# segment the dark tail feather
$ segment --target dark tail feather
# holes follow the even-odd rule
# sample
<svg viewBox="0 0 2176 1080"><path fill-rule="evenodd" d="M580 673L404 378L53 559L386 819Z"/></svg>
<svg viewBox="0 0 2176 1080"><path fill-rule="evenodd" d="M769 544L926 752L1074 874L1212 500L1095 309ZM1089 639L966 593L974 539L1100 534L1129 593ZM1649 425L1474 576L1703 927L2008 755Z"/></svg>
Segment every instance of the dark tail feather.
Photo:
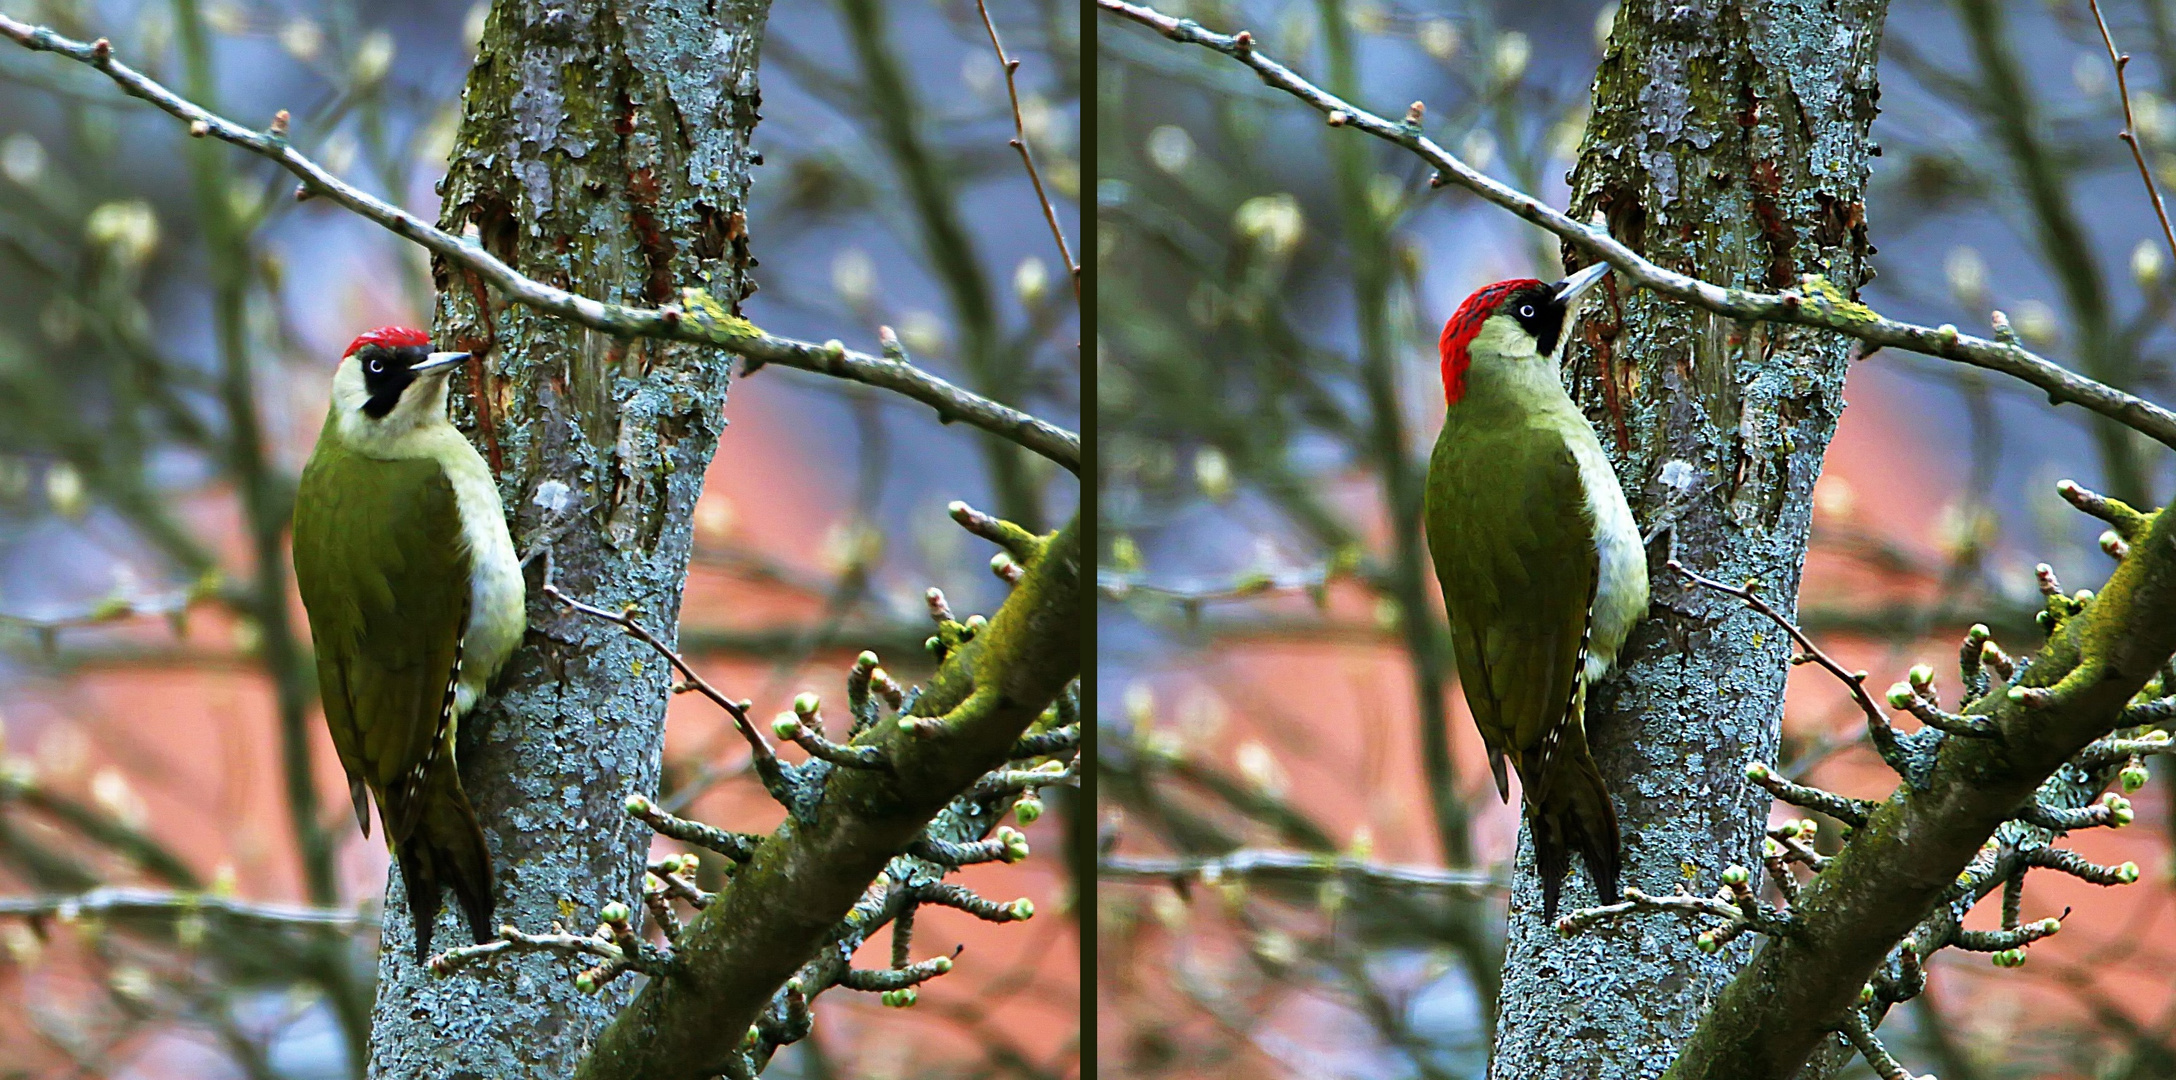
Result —
<svg viewBox="0 0 2176 1080"><path fill-rule="evenodd" d="M367 789L363 780L351 778L349 786L352 804L361 830L367 839L371 831L369 810L367 803Z"/></svg>
<svg viewBox="0 0 2176 1080"><path fill-rule="evenodd" d="M1537 870L1543 882L1545 920L1555 922L1562 879L1569 872L1571 851L1576 848L1582 855L1602 903L1617 903L1621 898L1618 882L1621 868L1620 836L1616 813L1603 780L1582 739L1568 739L1549 766L1553 774L1537 803L1528 802Z"/></svg>
<svg viewBox="0 0 2176 1080"><path fill-rule="evenodd" d="M395 846L414 927L417 960L428 958L436 918L442 906L442 889L450 885L467 919L475 943L482 944L495 938L493 880L490 857L483 833L450 761L442 757L437 767L444 774L411 834Z"/></svg>

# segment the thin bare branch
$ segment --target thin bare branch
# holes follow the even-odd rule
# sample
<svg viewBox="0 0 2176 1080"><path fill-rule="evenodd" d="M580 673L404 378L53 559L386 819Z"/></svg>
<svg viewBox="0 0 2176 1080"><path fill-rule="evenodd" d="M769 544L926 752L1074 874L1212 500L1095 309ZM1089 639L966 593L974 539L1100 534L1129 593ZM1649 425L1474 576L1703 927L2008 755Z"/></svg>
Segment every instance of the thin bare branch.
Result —
<svg viewBox="0 0 2176 1080"><path fill-rule="evenodd" d="M1047 194L1027 143L1015 76L1020 63L1007 55L988 9L986 0L977 0L977 8L1004 73L1016 135L1009 143L1019 153L1069 275L1076 305L1079 301L1081 268L1074 259L1051 200Z"/></svg>
<svg viewBox="0 0 2176 1080"><path fill-rule="evenodd" d="M1486 872L1446 870L1425 867L1379 864L1348 856L1308 852L1241 849L1221 856L1164 858L1107 856L1098 863L1098 879L1141 882L1210 881L1226 878L1284 878L1329 879L1393 889L1438 891L1474 897L1508 892L1510 882Z"/></svg>
<svg viewBox="0 0 2176 1080"><path fill-rule="evenodd" d="M0 897L0 917L53 917L67 919L85 916L166 916L176 918L211 915L275 927L318 928L349 932L377 924L358 911L285 904L253 902L199 892L134 888L104 887L80 894L61 896Z"/></svg>
<svg viewBox="0 0 2176 1080"><path fill-rule="evenodd" d="M1839 332L1876 346L1893 347L2001 372L2043 390L2054 403L2075 403L2176 448L2176 412L2071 371L2016 344L1963 334L1953 325L1929 327L1886 319L1818 277L1806 277L1800 290L1769 294L1718 286L1652 263L1602 230L1584 225L1538 200L1476 170L1422 134L1420 125L1391 120L1353 105L1260 53L1251 34L1221 35L1126 0L1096 0L1100 9L1149 27L1175 41L1202 46L1231 57L1255 71L1269 85L1301 99L1324 114L1332 126L1355 129L1405 148L1437 168L1435 184L1455 183L1559 237L1656 293L1738 320L1794 324Z"/></svg>
<svg viewBox="0 0 2176 1080"><path fill-rule="evenodd" d="M835 340L819 344L774 336L732 314L702 290L683 290L682 304L652 309L610 304L553 287L525 276L478 245L438 229L407 211L345 183L290 145L283 120L264 131L252 130L216 115L115 59L107 38L86 44L0 13L0 34L31 50L52 52L85 63L110 77L122 89L189 123L191 135L216 138L271 159L301 179L299 197L323 196L454 263L473 271L516 302L615 336L665 339L715 346L739 355L756 365L774 363L888 389L933 407L943 421L963 421L1034 451L1078 474L1080 468L1079 435L1008 406L977 395L904 361L851 351Z"/></svg>
<svg viewBox="0 0 2176 1080"><path fill-rule="evenodd" d="M2093 15L2113 67L2125 124L2118 136L2129 147L2147 193L2152 203L2172 256L2176 258L2176 230L2172 230L2168 213L2143 154L2137 136L2126 72L2131 56L2118 52L2097 0L2088 0L2088 5Z"/></svg>

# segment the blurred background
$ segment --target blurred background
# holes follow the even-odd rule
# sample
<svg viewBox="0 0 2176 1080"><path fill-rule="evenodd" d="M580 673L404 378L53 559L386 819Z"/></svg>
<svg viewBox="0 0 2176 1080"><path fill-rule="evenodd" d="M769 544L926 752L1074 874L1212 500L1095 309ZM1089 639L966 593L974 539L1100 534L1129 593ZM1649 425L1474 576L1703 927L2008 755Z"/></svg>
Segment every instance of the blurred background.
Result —
<svg viewBox="0 0 2176 1080"><path fill-rule="evenodd" d="M1455 836L1439 831L1423 784L1415 662L1394 626L1413 607L1443 617L1433 582L1409 597L1387 584L1386 471L1422 467L1441 422L1436 333L1472 289L1509 276L1558 277L1557 241L1454 188L1433 192L1416 157L1336 128L1227 59L1106 17L1096 32L1097 382L1099 453L1099 818L1113 864L1099 891L1098 1054L1112 1076L1482 1076L1505 904L1420 885L1358 892L1304 872L1172 882L1156 860L1265 851L1346 853L1386 866L1508 873L1519 821L1497 798L1461 695L1447 692L1458 790ZM2109 61L2084 0L1894 0L1881 50L1882 112L1868 207L1879 275L1863 296L1886 315L1985 335L1995 307L2043 354L2159 402L2172 402L2171 260L2127 149ZM2067 508L2053 487L2063 477L2160 506L2171 488L2168 452L1994 375L1888 349L1853 365L1846 412L1817 487L1814 538L1798 614L1823 645L1884 687L1924 659L1954 701L1957 640L1977 620L2015 653L2036 644L2034 563L2050 562L2070 589L2099 586L2113 564L2094 546L2101 525ZM2026 890L2026 918L2077 913L2017 971L1953 950L1938 955L1928 994L1891 1014L1881 1035L1908 1067L1952 1079L2176 1076L2171 800L2165 761L2139 799L2136 826L2072 836L2087 858L2141 866L2138 884L2111 890L2043 874ZM1182 0L1155 6L1226 33L1249 28L1265 52L1322 83L1341 60L1358 73L1358 102L1386 116L1425 100L1429 135L1488 173L1561 207L1614 4L1537 0L1418 3ZM1794 675L1784 716L1784 772L1857 797L1881 797L1895 782L1864 743L1864 721L1832 679L1811 667ZM2103 7L2125 52L2140 136L2163 185L2176 179L2176 3L2114 0ZM1402 348L1394 400L1371 399L1356 360L1354 229L1386 236L1388 333ZM1341 174L1333 155L1355 142L1364 167Z"/></svg>
<svg viewBox="0 0 2176 1080"><path fill-rule="evenodd" d="M285 581L285 503L321 422L332 365L353 334L380 323L429 324L428 270L421 251L334 207L291 200L292 179L263 160L207 143L80 65L7 46L0 55L0 900L79 893L101 885L204 889L254 901L313 902L358 913L361 929L332 939L189 918L0 920L0 1077L333 1077L359 1076L387 853L357 832L309 684L306 625ZM972 1L779 3L763 50L761 152L749 214L760 287L745 313L772 332L876 350L878 325L892 325L918 361L963 384L1019 387L1010 402L1071 428L1080 417L1078 309L1041 210L1013 151L1004 77ZM993 481L987 440L895 395L775 367L731 391L726 434L697 512L698 547L679 638L708 678L769 716L804 688L835 693L855 653L873 647L903 679L927 675L925 587L941 586L961 613L993 610L1004 592L986 568L990 552L945 517L953 498L1055 528L1080 497L1073 478L1041 464ZM295 144L349 179L431 219L484 6L328 0L0 0L0 10L78 38L111 37L119 57L246 125L291 109ZM995 927L947 910L924 913L917 951L967 945L958 968L903 1011L842 991L820 1002L815 1037L784 1052L770 1074L800 1077L1078 1076L1077 894L1059 840L1078 809L1054 789L1051 814L1029 830L1036 859L974 870L962 881L991 895L1031 897L1044 918ZM1024 127L1068 235L1078 244L1079 10L1056 0L1002 0L991 8L1020 73ZM716 712L690 694L672 708L662 803L736 831L769 831L782 815L746 771L746 748ZM299 853L311 830L333 846L330 880L312 880ZM1006 357L1010 372L964 370L976 356ZM907 93L869 92L896 77Z"/></svg>

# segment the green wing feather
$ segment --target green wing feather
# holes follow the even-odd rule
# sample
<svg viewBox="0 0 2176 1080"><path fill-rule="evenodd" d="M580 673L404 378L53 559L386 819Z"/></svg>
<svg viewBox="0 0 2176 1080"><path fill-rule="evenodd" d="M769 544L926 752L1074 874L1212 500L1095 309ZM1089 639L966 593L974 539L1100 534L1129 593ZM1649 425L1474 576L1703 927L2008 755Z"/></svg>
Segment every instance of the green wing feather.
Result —
<svg viewBox="0 0 2176 1080"><path fill-rule="evenodd" d="M1573 703L1597 572L1593 526L1587 515L1577 462L1564 439L1517 423L1448 423L1431 461L1425 526L1448 611L1462 684L1476 724L1493 755L1509 756L1533 800L1541 801L1551 746L1545 740ZM1527 423L1548 424L1543 416Z"/></svg>
<svg viewBox="0 0 2176 1080"><path fill-rule="evenodd" d="M1597 552L1579 469L1565 425L1585 422L1569 412L1510 421L1484 413L1448 420L1431 462L1426 511L1427 533L1452 626L1454 649L1468 706L1489 749L1500 794L1509 797L1503 764L1507 757L1520 776L1543 894L1544 919L1553 921L1572 849L1582 852L1602 902L1617 901L1622 844L1614 806L1586 743L1582 673L1598 576Z"/></svg>
<svg viewBox="0 0 2176 1080"><path fill-rule="evenodd" d="M384 460L364 457L341 448L328 430L301 476L294 533L294 557L298 586L310 618L327 721L344 769L377 796L391 843L410 836L423 809L415 769L435 757L465 621L469 570L454 490L438 462L428 459Z"/></svg>

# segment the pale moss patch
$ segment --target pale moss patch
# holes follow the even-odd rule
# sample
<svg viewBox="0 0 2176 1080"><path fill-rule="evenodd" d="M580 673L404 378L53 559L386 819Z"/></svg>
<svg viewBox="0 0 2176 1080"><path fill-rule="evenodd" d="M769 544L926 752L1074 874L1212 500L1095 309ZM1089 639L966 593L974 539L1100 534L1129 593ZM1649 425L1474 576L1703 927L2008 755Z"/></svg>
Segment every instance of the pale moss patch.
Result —
<svg viewBox="0 0 2176 1080"><path fill-rule="evenodd" d="M750 339L764 337L764 332L751 321L736 315L701 288L683 288L682 293L682 307L685 315L698 325L717 333L720 337L734 339Z"/></svg>
<svg viewBox="0 0 2176 1080"><path fill-rule="evenodd" d="M1852 300L1823 276L1817 274L1804 276L1801 283L1802 292L1808 297L1815 299L1834 312L1856 322L1877 322L1881 317L1867 305Z"/></svg>

